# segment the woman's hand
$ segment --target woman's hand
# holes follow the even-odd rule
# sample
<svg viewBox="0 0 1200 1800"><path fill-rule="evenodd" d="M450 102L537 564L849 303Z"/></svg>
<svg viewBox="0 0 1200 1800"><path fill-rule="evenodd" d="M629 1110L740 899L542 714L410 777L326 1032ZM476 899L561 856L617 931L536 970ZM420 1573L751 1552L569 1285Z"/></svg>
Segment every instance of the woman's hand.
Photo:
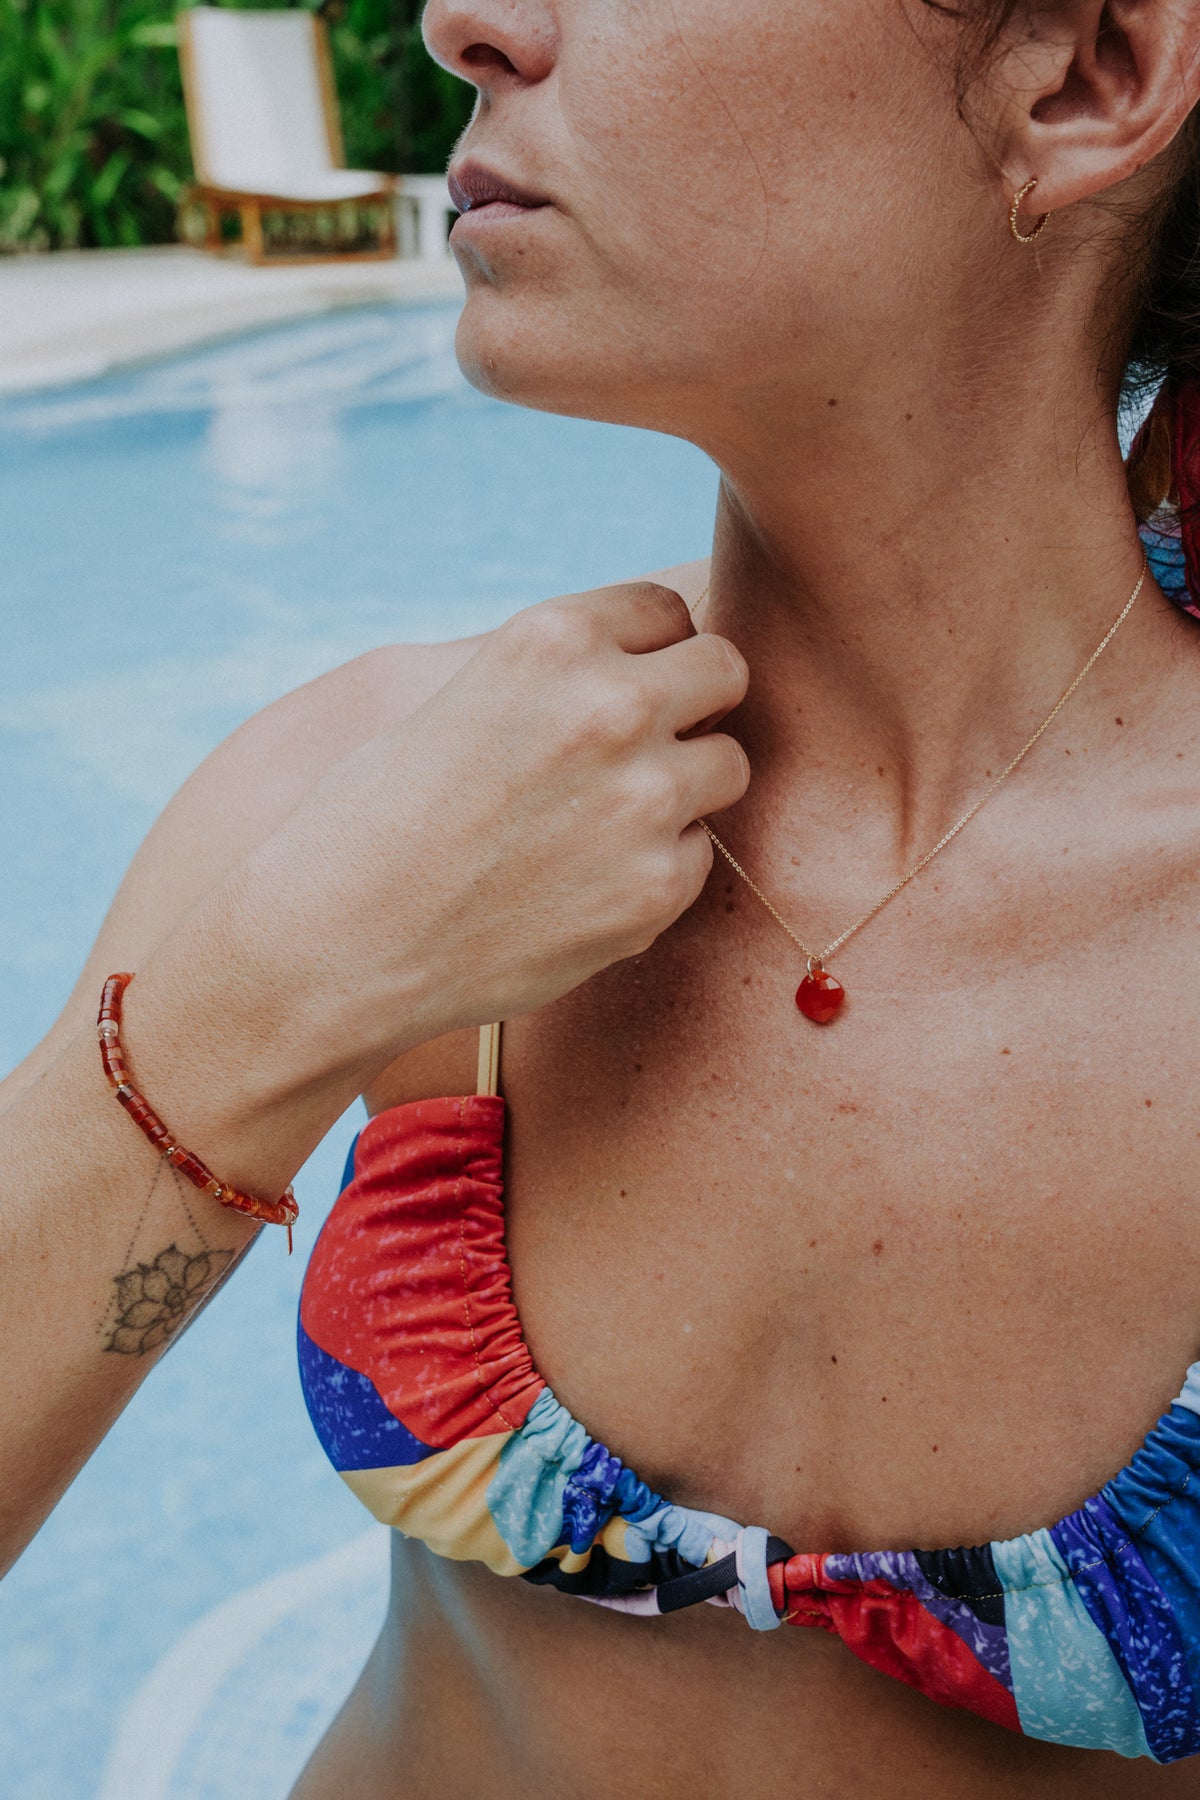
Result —
<svg viewBox="0 0 1200 1800"><path fill-rule="evenodd" d="M129 1277L167 1255L216 1272L169 1321L175 1336L251 1240L250 1222L184 1190L109 1095L92 1026L102 978L120 967L137 971L124 1002L123 1040L133 1078L181 1141L237 1187L274 1198L358 1092L399 1054L447 1031L542 1005L614 960L642 950L696 898L710 866L710 841L694 820L735 802L747 785L747 759L731 737L706 730L743 698L746 666L724 639L696 635L679 595L648 583L535 606L516 616L394 727L380 725L380 703L411 696L421 656L400 652L401 687L389 651L368 672L351 664L250 721L193 776L156 824L126 877L69 1003L45 1040L0 1086L0 1341L6 1377L0 1397L0 1443L8 1476L0 1502L0 1569L14 1557L171 1337L119 1329Z"/></svg>
<svg viewBox="0 0 1200 1800"><path fill-rule="evenodd" d="M646 582L543 603L515 615L421 708L332 767L301 806L235 870L224 900L233 904L237 959L251 975L261 960L264 989L294 984L318 1028L314 1046L352 1071L358 1088L405 1049L455 1028L506 1017L546 1004L613 961L642 951L696 899L711 866L712 844L695 820L737 802L750 779L746 754L731 736L708 729L742 701L749 677L741 654L723 637L696 634L681 597Z"/></svg>

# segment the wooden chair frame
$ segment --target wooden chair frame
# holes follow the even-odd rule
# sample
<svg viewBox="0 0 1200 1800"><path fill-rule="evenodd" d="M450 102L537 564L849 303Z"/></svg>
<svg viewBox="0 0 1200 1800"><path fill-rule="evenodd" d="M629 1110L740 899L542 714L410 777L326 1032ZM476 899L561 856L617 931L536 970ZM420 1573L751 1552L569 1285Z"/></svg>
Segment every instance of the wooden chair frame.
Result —
<svg viewBox="0 0 1200 1800"><path fill-rule="evenodd" d="M399 185L396 177L384 176L378 189L342 200L310 200L225 188L202 179L207 163L202 106L197 86L188 8L176 16L177 38L185 108L197 180L185 190L182 205L200 205L205 219L204 248L219 254L238 249L254 264L392 260L397 254L395 198ZM266 250L262 222L264 211L298 215L328 213L344 206L381 208L382 220L376 249L270 255ZM345 153L327 24L322 18L308 13L321 91L322 111L331 162L334 168L345 168ZM222 220L231 213L239 215L241 234L240 244L225 244Z"/></svg>

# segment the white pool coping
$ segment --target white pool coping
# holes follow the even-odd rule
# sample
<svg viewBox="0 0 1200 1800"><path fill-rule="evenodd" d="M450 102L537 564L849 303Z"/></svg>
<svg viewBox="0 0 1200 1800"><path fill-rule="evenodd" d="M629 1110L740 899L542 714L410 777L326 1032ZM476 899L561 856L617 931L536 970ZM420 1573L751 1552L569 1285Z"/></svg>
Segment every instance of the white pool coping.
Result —
<svg viewBox="0 0 1200 1800"><path fill-rule="evenodd" d="M462 282L454 259L397 258L386 262L345 262L256 268L231 256L216 256L181 245L147 249L67 252L0 258L0 396L67 384L166 355L251 328L348 307L389 302L416 302L462 297Z"/></svg>
<svg viewBox="0 0 1200 1800"><path fill-rule="evenodd" d="M243 1800L283 1800L359 1675L382 1625L389 1588L390 1531L379 1525L325 1555L232 1595L189 1628L153 1669L119 1718L94 1800L202 1800L217 1793Z"/></svg>

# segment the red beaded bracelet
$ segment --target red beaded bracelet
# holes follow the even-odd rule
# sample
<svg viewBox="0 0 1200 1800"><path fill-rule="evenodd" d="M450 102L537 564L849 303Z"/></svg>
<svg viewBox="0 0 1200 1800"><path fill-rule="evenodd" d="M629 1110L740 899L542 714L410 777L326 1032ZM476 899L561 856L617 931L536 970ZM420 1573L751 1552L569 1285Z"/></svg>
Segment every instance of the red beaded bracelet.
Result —
<svg viewBox="0 0 1200 1800"><path fill-rule="evenodd" d="M103 987L97 1026L103 1068L115 1096L156 1149L194 1185L224 1205L263 1222L287 1226L289 1255L292 1250L292 1228L299 1210L290 1184L278 1201L264 1201L220 1182L202 1160L175 1142L170 1131L133 1084L129 1076L119 1038L123 995L133 977L132 972L109 975Z"/></svg>

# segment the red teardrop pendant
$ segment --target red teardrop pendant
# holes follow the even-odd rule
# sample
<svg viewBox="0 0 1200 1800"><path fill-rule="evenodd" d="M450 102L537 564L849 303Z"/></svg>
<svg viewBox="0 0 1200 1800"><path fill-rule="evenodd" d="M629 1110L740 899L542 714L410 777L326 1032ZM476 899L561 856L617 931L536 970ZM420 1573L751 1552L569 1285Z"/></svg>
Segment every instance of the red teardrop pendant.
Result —
<svg viewBox="0 0 1200 1800"><path fill-rule="evenodd" d="M818 964L814 964L810 972L801 983L795 995L796 1004L802 1014L812 1022L823 1025L831 1022L840 1009L845 998L845 991L841 983Z"/></svg>

